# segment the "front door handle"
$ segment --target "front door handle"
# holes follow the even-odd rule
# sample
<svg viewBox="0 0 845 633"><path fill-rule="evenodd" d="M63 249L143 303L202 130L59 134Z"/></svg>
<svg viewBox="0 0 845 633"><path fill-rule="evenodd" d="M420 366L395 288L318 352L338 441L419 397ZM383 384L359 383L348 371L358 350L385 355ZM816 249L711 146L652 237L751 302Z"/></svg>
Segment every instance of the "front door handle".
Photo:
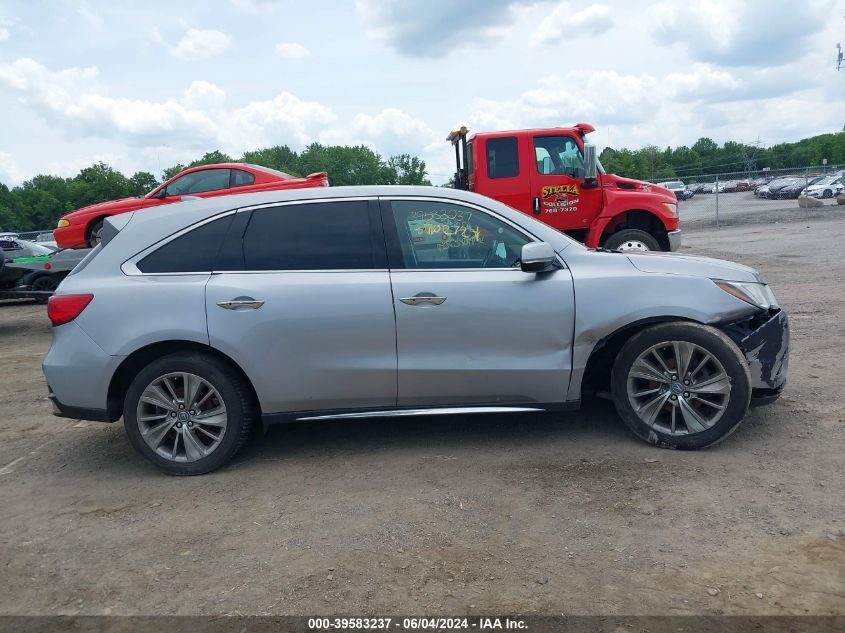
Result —
<svg viewBox="0 0 845 633"><path fill-rule="evenodd" d="M264 301L253 299L252 297L240 296L232 300L218 302L217 305L222 308L230 310L235 310L241 308L258 309L264 305Z"/></svg>
<svg viewBox="0 0 845 633"><path fill-rule="evenodd" d="M416 305L425 304L440 305L446 301L446 297L437 296L432 293L422 292L412 297L400 298L400 301L408 305Z"/></svg>

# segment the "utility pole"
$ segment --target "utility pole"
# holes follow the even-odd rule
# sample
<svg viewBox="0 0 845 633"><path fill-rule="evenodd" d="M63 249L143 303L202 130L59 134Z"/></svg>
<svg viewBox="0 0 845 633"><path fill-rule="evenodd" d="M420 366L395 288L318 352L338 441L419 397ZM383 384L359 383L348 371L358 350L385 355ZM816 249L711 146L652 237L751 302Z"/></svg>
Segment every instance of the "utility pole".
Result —
<svg viewBox="0 0 845 633"><path fill-rule="evenodd" d="M843 57L843 53L841 43L837 43L838 54L837 55L837 72L845 65L845 60Z"/></svg>

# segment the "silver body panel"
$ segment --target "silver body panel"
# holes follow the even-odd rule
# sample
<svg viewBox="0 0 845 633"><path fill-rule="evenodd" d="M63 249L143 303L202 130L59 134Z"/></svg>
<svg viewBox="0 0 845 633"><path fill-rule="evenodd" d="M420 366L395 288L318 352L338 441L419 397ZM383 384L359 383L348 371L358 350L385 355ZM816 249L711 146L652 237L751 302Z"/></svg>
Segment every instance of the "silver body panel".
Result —
<svg viewBox="0 0 845 633"><path fill-rule="evenodd" d="M622 327L648 319L682 318L709 324L755 314L755 308L719 289L709 278L756 281L761 277L752 269L719 261L672 254L627 255L593 251L528 216L491 199L463 191L423 187L339 187L243 194L196 200L121 215L106 221L121 229L84 269L65 278L56 294L93 293L95 298L74 322L54 329L53 345L43 364L48 383L65 405L105 409L109 382L123 358L152 343L183 341L210 346L234 360L255 388L263 414L365 408L508 405L578 401L586 363L597 344ZM555 272L535 274L513 269L228 272L210 271L200 274L141 274L133 264L135 257L188 227L233 210L297 200L349 198L434 198L483 208L522 228L534 240L550 243L565 267ZM428 293L445 301L401 302L420 293ZM217 304L246 299L265 302L260 307Z"/></svg>
<svg viewBox="0 0 845 633"><path fill-rule="evenodd" d="M446 405L476 403L562 402L571 368L571 335L574 323L574 299L570 272L564 269L539 277L519 270L396 270L391 273L395 302L398 358L399 406ZM433 293L446 299L441 305L406 305L398 299L423 292Z"/></svg>
<svg viewBox="0 0 845 633"><path fill-rule="evenodd" d="M222 273L213 275L208 284L206 298L210 344L237 362L251 380L265 413L338 408L394 406L396 402L396 341L389 273L385 271L309 271L262 273ZM243 295L264 301L259 309L224 309L215 304Z"/></svg>

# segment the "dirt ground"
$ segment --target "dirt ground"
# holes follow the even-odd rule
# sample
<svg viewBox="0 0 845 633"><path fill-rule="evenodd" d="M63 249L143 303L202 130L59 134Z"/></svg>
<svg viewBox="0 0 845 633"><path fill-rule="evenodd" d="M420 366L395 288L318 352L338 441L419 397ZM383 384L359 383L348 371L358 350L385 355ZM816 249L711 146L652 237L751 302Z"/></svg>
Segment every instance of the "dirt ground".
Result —
<svg viewBox="0 0 845 633"><path fill-rule="evenodd" d="M253 440L230 467L202 478L173 478L158 473L131 449L120 424L81 423L51 416L39 365L51 338L43 306L5 304L0 313L0 614L462 614L491 613L594 614L845 614L845 267L845 213L833 209L808 219L798 213L774 223L690 230L683 252L735 259L763 270L791 317L793 342L788 389L778 403L754 410L737 433L717 447L696 453L655 449L633 438L606 402L590 402L573 414L304 423L275 428Z"/></svg>

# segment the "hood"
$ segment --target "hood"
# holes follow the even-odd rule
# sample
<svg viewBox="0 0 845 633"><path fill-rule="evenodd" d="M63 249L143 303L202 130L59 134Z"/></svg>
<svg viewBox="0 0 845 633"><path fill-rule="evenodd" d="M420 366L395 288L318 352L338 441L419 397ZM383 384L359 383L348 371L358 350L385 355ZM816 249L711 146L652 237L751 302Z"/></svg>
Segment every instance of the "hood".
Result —
<svg viewBox="0 0 845 633"><path fill-rule="evenodd" d="M142 197L130 197L121 199L103 202L83 207L65 215L62 217L67 217L77 213L86 214L92 211L99 211L122 212L139 208L145 206L147 200Z"/></svg>
<svg viewBox="0 0 845 633"><path fill-rule="evenodd" d="M639 270L646 273L674 274L688 276L694 276L731 281L764 283L763 279L759 272L752 268L741 264L712 258L672 253L655 252L625 253L630 262Z"/></svg>
<svg viewBox="0 0 845 633"><path fill-rule="evenodd" d="M622 190L638 191L642 193L655 194L664 197L666 202L676 203L676 196L672 191L662 186L634 179L627 178L612 174L602 174L602 183L603 187L615 187Z"/></svg>

